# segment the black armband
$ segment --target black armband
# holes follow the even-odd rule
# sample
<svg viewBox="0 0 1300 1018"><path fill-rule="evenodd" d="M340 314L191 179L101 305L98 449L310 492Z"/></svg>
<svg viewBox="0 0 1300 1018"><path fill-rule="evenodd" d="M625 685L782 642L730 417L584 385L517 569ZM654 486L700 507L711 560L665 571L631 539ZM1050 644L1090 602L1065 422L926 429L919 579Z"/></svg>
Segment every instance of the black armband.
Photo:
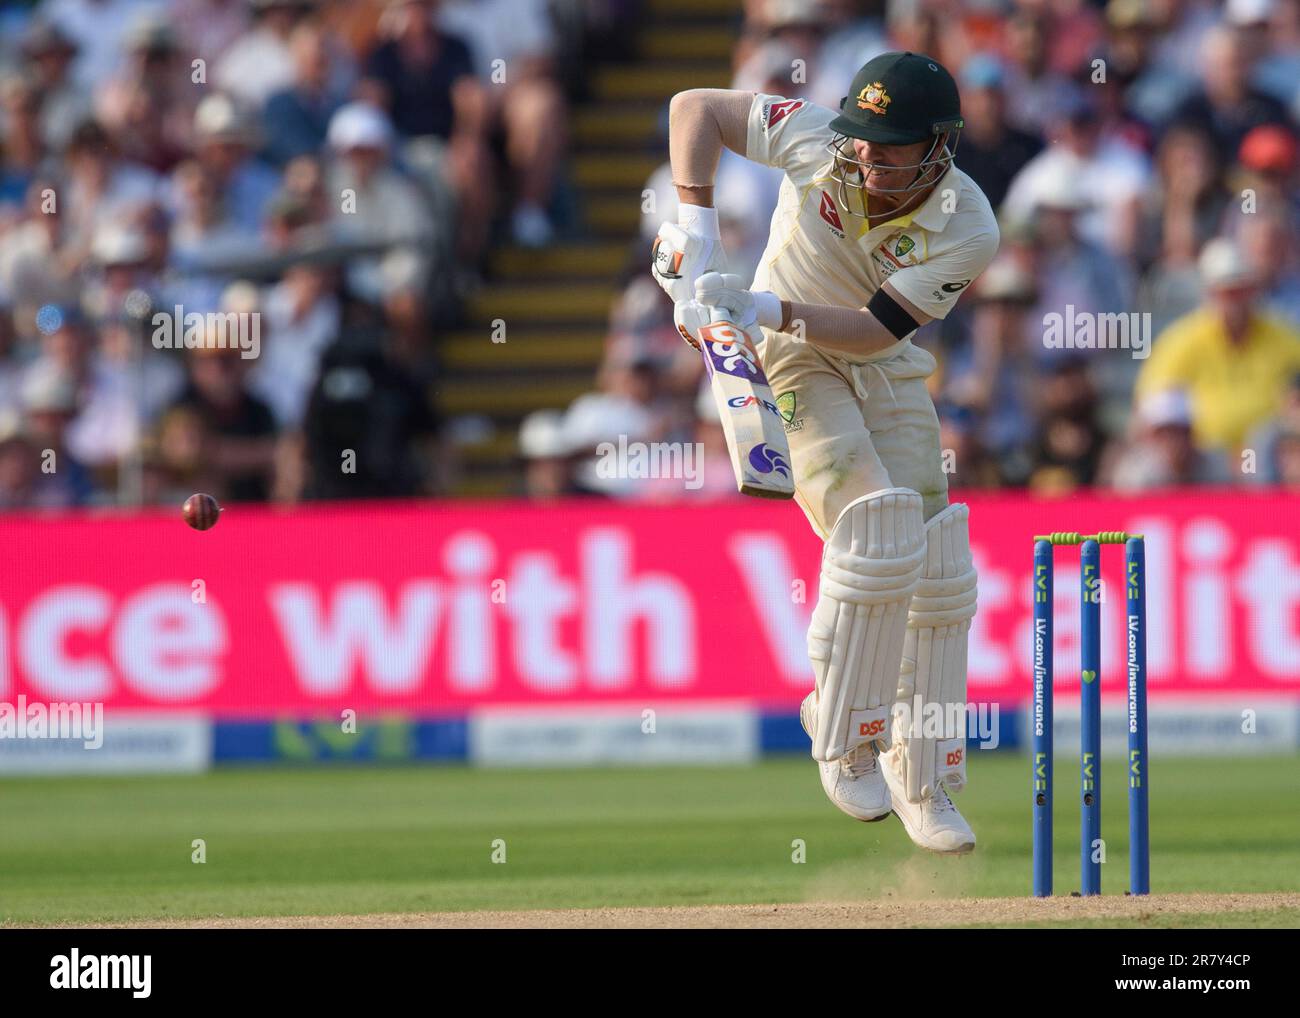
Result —
<svg viewBox="0 0 1300 1018"><path fill-rule="evenodd" d="M920 326L903 307L886 291L882 288L873 295L866 308L890 333L900 340L904 339Z"/></svg>

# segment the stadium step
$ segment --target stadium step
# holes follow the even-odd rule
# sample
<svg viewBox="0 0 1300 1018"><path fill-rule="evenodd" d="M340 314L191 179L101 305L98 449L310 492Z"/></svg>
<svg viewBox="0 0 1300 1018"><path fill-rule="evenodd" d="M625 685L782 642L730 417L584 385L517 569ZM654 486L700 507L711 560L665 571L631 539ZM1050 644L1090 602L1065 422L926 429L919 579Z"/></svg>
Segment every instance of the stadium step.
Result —
<svg viewBox="0 0 1300 1018"><path fill-rule="evenodd" d="M690 88L726 88L730 81L731 74L729 65L720 65L716 62L692 62L688 63L660 63L650 66L636 64L598 69L594 76L593 93L608 100L655 99L666 101L675 93Z"/></svg>
<svg viewBox="0 0 1300 1018"><path fill-rule="evenodd" d="M487 469L498 468L503 464L511 462L519 453L517 436L508 430L497 430L488 440L463 446L460 451L461 466L472 468L482 467Z"/></svg>
<svg viewBox="0 0 1300 1018"><path fill-rule="evenodd" d="M715 27L684 27L678 23L664 27L652 27L644 33L639 48L641 53L654 60L680 59L691 60L714 59L723 67L730 67L733 50L737 41L737 33L734 27L722 25Z"/></svg>
<svg viewBox="0 0 1300 1018"><path fill-rule="evenodd" d="M587 200L584 207L585 220L589 227L602 237L625 237L634 235L638 229L642 216L640 194L590 196Z"/></svg>
<svg viewBox="0 0 1300 1018"><path fill-rule="evenodd" d="M607 279L621 273L627 252L625 245L610 241L605 242L583 241L553 246L542 251L516 247L503 248L493 254L491 261L491 273L494 278L504 280L562 277L566 283L578 280Z"/></svg>
<svg viewBox="0 0 1300 1018"><path fill-rule="evenodd" d="M719 18L733 18L738 19L742 9L741 0L648 0L647 7L653 21L659 24L674 20L704 17Z"/></svg>
<svg viewBox="0 0 1300 1018"><path fill-rule="evenodd" d="M596 107L576 111L571 126L571 133L575 146L585 151L612 149L624 151L630 146L643 147L653 143L658 132L662 103L632 102L628 103L606 103Z"/></svg>
<svg viewBox="0 0 1300 1018"><path fill-rule="evenodd" d="M436 399L444 415L485 417L492 426L483 440L462 446L456 493L462 497L489 498L519 494L522 484L516 461L518 424L531 411L550 408L561 410L592 387L606 344L608 318L642 222L641 195L649 176L666 160L664 113L672 94L690 87L727 87L731 77L731 58L742 17L742 0L649 0L635 31L633 58L592 70L588 98L571 110L570 180L580 212L581 232L578 239L535 252L504 245L490 256L490 283L467 301L465 324L442 339L445 372ZM492 322L505 321L505 343L493 343Z"/></svg>
<svg viewBox="0 0 1300 1018"><path fill-rule="evenodd" d="M587 153L574 158L571 175L573 180L585 189L617 189L638 192L643 189L648 178L664 161L660 154L617 154Z"/></svg>
<svg viewBox="0 0 1300 1018"><path fill-rule="evenodd" d="M447 369L472 371L497 370L507 364L513 368L593 366L598 364L604 350L606 331L602 328L576 328L565 330L520 330L515 333L508 332L506 343L493 343L490 328L478 330L463 330L448 335L442 343L443 363Z"/></svg>
<svg viewBox="0 0 1300 1018"><path fill-rule="evenodd" d="M456 495L466 499L498 500L517 493L520 486L519 480L515 472L508 467L502 467L490 473L472 474L460 478L456 486Z"/></svg>
<svg viewBox="0 0 1300 1018"><path fill-rule="evenodd" d="M564 409L578 397L593 389L593 373L589 368L575 374L543 376L531 375L525 384L511 384L511 378L461 377L454 385L442 384L437 395L438 405L446 415L479 415L516 424L526 414L536 410L549 408Z"/></svg>
<svg viewBox="0 0 1300 1018"><path fill-rule="evenodd" d="M486 286L467 301L466 314L468 322L485 325L501 320L508 331L513 326L522 331L539 322L555 322L606 321L617 291L612 283L567 283L561 284L503 284Z"/></svg>

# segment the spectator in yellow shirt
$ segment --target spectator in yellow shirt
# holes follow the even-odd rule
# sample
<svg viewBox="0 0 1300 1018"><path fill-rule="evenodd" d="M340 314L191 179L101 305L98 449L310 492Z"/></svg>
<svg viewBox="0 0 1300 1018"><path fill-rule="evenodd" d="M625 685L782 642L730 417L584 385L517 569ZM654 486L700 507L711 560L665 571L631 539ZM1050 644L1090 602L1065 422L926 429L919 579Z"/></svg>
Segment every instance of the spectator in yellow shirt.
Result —
<svg viewBox="0 0 1300 1018"><path fill-rule="evenodd" d="M1191 398L1194 439L1200 447L1236 453L1252 430L1266 423L1278 410L1288 382L1300 368L1300 335L1286 322L1257 311L1258 277L1234 241L1219 237L1206 244L1198 264L1205 297L1201 306L1169 325L1154 341L1151 355L1138 376L1135 395L1138 401L1166 389L1184 389Z"/></svg>

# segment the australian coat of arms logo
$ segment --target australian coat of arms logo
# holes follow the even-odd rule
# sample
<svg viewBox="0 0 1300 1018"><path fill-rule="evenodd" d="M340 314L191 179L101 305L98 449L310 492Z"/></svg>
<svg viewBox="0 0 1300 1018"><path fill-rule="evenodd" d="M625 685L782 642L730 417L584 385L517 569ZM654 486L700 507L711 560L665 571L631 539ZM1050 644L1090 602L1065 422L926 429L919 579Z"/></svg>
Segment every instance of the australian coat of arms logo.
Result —
<svg viewBox="0 0 1300 1018"><path fill-rule="evenodd" d="M892 100L887 93L883 84L878 81L862 89L857 98L857 103L860 109L869 109L878 114L885 115L887 107Z"/></svg>
<svg viewBox="0 0 1300 1018"><path fill-rule="evenodd" d="M915 243L913 239L907 235L903 235L897 240L894 251L895 255L900 258L904 257L915 248Z"/></svg>

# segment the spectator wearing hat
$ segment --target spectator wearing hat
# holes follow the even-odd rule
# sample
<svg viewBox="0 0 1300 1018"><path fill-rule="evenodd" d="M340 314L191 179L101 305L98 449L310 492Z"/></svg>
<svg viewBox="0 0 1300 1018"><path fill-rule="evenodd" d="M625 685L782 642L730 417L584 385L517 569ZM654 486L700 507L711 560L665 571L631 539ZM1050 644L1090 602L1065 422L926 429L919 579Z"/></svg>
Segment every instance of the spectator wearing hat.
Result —
<svg viewBox="0 0 1300 1018"><path fill-rule="evenodd" d="M254 155L261 141L254 121L241 110L230 96L217 93L205 98L197 107L194 119L195 157L209 173L218 191L224 213L233 223L249 231L259 231L268 203L280 187L277 173Z"/></svg>
<svg viewBox="0 0 1300 1018"><path fill-rule="evenodd" d="M1013 127L1008 120L1005 91L1006 71L997 58L987 54L977 54L968 61L961 71L962 93L962 113L966 123L955 156L957 166L974 179L995 210L999 208L1013 180L1028 163L1044 149L1042 137Z"/></svg>
<svg viewBox="0 0 1300 1018"><path fill-rule="evenodd" d="M137 216L103 223L97 228L91 244L90 256L83 269L85 283L81 299L82 308L98 317L121 314L128 305L128 298L135 299L135 295L144 294L155 300L160 294L160 287L152 260L149 240L136 221Z"/></svg>
<svg viewBox="0 0 1300 1018"><path fill-rule="evenodd" d="M51 364L44 364L29 373L23 384L22 395L25 437L39 458L39 474L32 487L29 505L45 508L62 508L88 504L95 488L90 472L69 450L67 442L69 427L78 412L78 395L76 383L69 375Z"/></svg>
<svg viewBox="0 0 1300 1018"><path fill-rule="evenodd" d="M1261 212L1280 213L1288 219L1293 230L1300 230L1300 144L1294 131L1288 126L1270 124L1257 127L1247 133L1237 154L1236 171L1233 175L1232 190L1254 198L1250 213Z"/></svg>
<svg viewBox="0 0 1300 1018"><path fill-rule="evenodd" d="M534 501L547 502L577 494L579 490L574 486L569 441L564 429L564 413L553 409L537 410L525 417L521 423L518 435L518 445L524 496Z"/></svg>
<svg viewBox="0 0 1300 1018"><path fill-rule="evenodd" d="M419 279L428 280L435 253L446 249L445 223L438 234L425 197L416 186L395 167L392 156L393 130L386 115L368 103L354 102L343 107L332 117L326 138L333 157L329 170L327 190L336 195L348 194L353 200L349 205L336 207L333 223L341 236L350 240L388 245L389 254L409 254L417 259L415 274ZM386 290L382 257L354 258L348 268L348 282L356 294L376 304L381 303Z"/></svg>
<svg viewBox="0 0 1300 1018"><path fill-rule="evenodd" d="M746 7L746 20L733 57L733 64L738 67L746 63L757 49L768 43L778 43L803 60L809 79L802 83L799 94L836 109L843 94L842 81L850 79L860 63L848 69L845 77L832 82L824 81L825 67L821 58L822 47L831 29L838 26L843 13L829 0L752 0ZM787 64L784 85L776 94L791 92L791 66Z"/></svg>
<svg viewBox="0 0 1300 1018"><path fill-rule="evenodd" d="M1127 311L1131 308L1134 281L1127 265L1084 236L1080 224L1091 208L1084 183L1068 162L1057 162L1036 173L1034 184L1036 191L1026 217L1029 242L1040 301L1031 320L1042 322L1048 314L1064 314L1068 304L1078 312L1093 314ZM1061 352L1039 344L1039 355L1047 359L1062 356Z"/></svg>
<svg viewBox="0 0 1300 1018"><path fill-rule="evenodd" d="M1293 120L1300 114L1300 8L1291 0L1227 0L1224 10L1224 19L1249 37L1251 50L1254 56L1252 82L1260 91L1272 96L1290 110Z"/></svg>
<svg viewBox="0 0 1300 1018"><path fill-rule="evenodd" d="M1232 475L1220 454L1197 448L1193 440L1191 403L1187 393L1180 389L1166 389L1147 394L1140 402L1135 413L1136 424L1132 437L1123 441L1123 448L1111 469L1110 485L1119 491L1134 492L1165 488L1228 484L1232 481Z"/></svg>
<svg viewBox="0 0 1300 1018"><path fill-rule="evenodd" d="M64 148L74 128L92 114L92 97L72 78L72 65L78 49L74 41L55 24L42 18L33 18L23 36L21 51L35 89L40 97L40 122L42 139L49 149L60 151Z"/></svg>
<svg viewBox="0 0 1300 1018"><path fill-rule="evenodd" d="M1190 400L1194 438L1200 447L1235 454L1250 433L1277 412L1286 384L1300 368L1300 333L1280 319L1258 311L1260 277L1236 242L1221 237L1207 244L1198 262L1205 296L1202 306L1172 324L1155 339L1151 355L1139 374L1136 392L1140 402L1150 394L1171 388L1185 390Z"/></svg>
<svg viewBox="0 0 1300 1018"><path fill-rule="evenodd" d="M657 364L632 348L626 348L605 359L601 369L598 390L579 396L565 412L564 429L576 458L575 483L585 493L618 498L637 498L638 480L608 469L609 463L599 455L598 448L606 443L617 446L621 439L628 443L662 441L670 423L657 405Z"/></svg>

